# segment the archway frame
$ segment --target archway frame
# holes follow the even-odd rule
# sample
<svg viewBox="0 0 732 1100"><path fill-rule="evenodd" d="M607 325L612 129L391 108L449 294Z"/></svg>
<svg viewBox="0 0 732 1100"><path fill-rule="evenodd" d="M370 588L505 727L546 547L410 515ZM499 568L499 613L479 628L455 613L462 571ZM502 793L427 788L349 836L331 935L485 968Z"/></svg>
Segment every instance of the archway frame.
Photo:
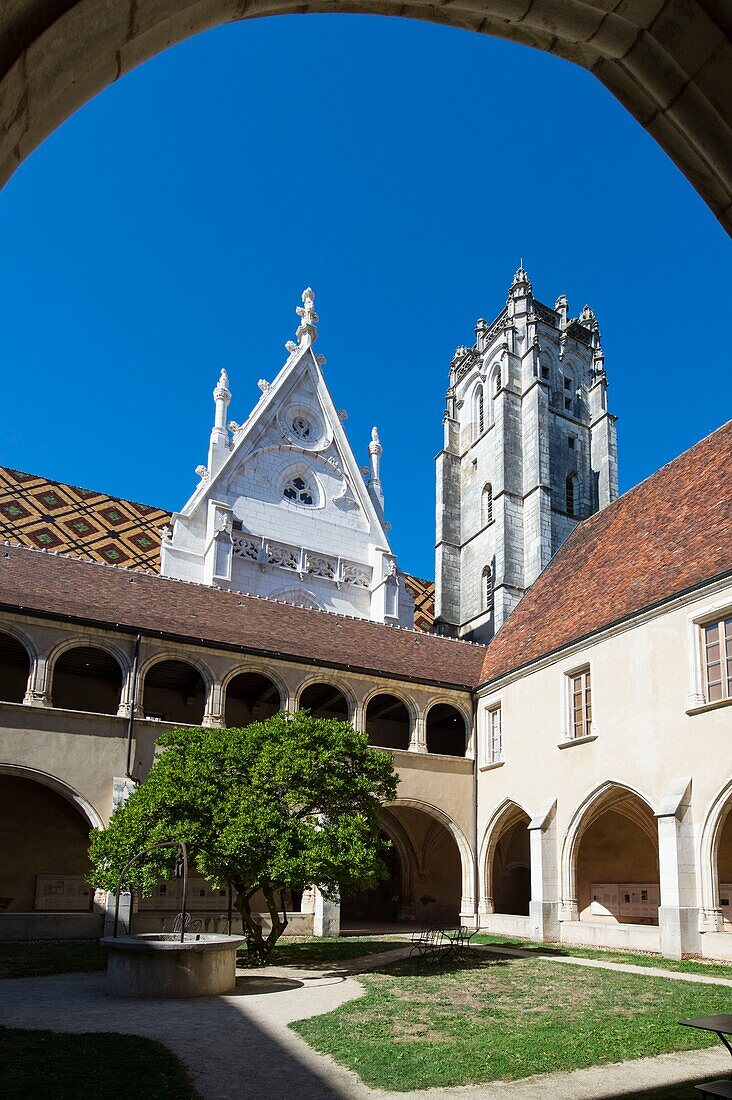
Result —
<svg viewBox="0 0 732 1100"><path fill-rule="evenodd" d="M124 649L105 637L75 635L71 638L62 640L53 647L47 656L46 663L45 690L53 708L58 709L53 697L54 681L57 662L64 654L75 649L97 649L113 658L117 664L120 672L120 696L117 711L108 715L112 717L119 716L125 703L132 666L130 658Z"/></svg>
<svg viewBox="0 0 732 1100"><path fill-rule="evenodd" d="M223 23L276 14L335 11L411 17L504 38L558 55L590 71L621 102L676 163L727 229L732 225L732 159L729 155L732 120L721 95L713 92L729 59L729 45L721 18L694 0L671 11L643 5L641 14L628 4L623 14L608 11L607 5L577 0L540 4L485 0L469 5L428 6L375 0L310 0L304 5L291 0L268 0L252 6L237 0L111 0L101 6L97 0L66 0L61 4L38 5L19 1L0 23L0 39L5 43L0 74L0 185L10 178L17 166L57 127L93 96L148 59L198 33Z"/></svg>
<svg viewBox="0 0 732 1100"><path fill-rule="evenodd" d="M289 697L289 692L284 681L279 675L263 669L255 664L245 663L234 667L224 675L219 685L222 707L222 714L225 715L227 696L229 687L232 681L241 675L257 675L269 680L279 693L279 710L286 710Z"/></svg>
<svg viewBox="0 0 732 1100"><path fill-rule="evenodd" d="M340 692L346 700L348 711L347 721L353 723L356 717L358 704L352 689L340 678L331 674L328 669L323 669L321 674L314 674L308 677L299 684L295 692L295 710L301 709L302 696L308 688L318 684L329 686Z"/></svg>
<svg viewBox="0 0 732 1100"><path fill-rule="evenodd" d="M712 802L705 816L700 836L697 860L699 871L699 886L701 907L704 914L719 913L721 918L719 879L719 847L724 826L732 809L732 779L719 792Z"/></svg>
<svg viewBox="0 0 732 1100"><path fill-rule="evenodd" d="M474 754L473 745L473 714L466 708L461 700L457 701L453 697L432 696L422 708L422 713L424 721L424 734L426 743L428 715L435 706L442 705L450 706L462 717L464 724L465 747L463 757L454 757L455 759L468 758Z"/></svg>
<svg viewBox="0 0 732 1100"><path fill-rule="evenodd" d="M34 781L54 791L75 807L85 818L90 827L102 829L105 824L101 816L94 806L76 790L58 777L27 766L5 762L0 762L0 774Z"/></svg>
<svg viewBox="0 0 732 1100"><path fill-rule="evenodd" d="M452 836L457 845L461 864L461 913L469 907L472 911L475 902L474 895L474 867L472 850L467 838L455 821L444 811L430 803L415 799L407 798L398 798L392 801L384 803L384 808L401 808L418 810L442 824Z"/></svg>
<svg viewBox="0 0 732 1100"><path fill-rule="evenodd" d="M362 731L367 733L367 713L369 704L376 698L382 695L392 697L403 703L407 711L409 719L408 744L412 744L417 730L417 725L420 715L419 709L415 701L407 694L402 692L399 688L395 689L388 687L377 686L364 696L358 705L357 711L360 715L360 719ZM397 751L407 751L405 750L393 750Z"/></svg>
<svg viewBox="0 0 732 1100"><path fill-rule="evenodd" d="M619 781L607 780L595 786L586 794L573 814L563 840L560 856L562 896L562 905L565 910L577 902L577 861L581 839L588 828L606 812L613 811L621 814L639 826L658 852L659 845L655 810L652 802L639 790ZM646 808L654 823L653 828L649 827L648 815L628 800L631 795ZM614 799L613 795L621 796Z"/></svg>
<svg viewBox="0 0 732 1100"><path fill-rule="evenodd" d="M532 813L516 800L506 797L493 811L486 825L479 850L478 861L482 900L487 901L493 897L493 866L499 842L509 829L526 817L528 826L532 819Z"/></svg>

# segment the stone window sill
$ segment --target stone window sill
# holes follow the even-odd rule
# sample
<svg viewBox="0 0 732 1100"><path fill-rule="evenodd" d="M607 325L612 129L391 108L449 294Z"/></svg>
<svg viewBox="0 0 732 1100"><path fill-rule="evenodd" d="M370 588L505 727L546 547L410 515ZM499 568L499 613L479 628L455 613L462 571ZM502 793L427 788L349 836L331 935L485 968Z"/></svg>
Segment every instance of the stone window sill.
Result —
<svg viewBox="0 0 732 1100"><path fill-rule="evenodd" d="M732 699L723 699L717 701L704 703L690 707L686 709L686 714L692 716L710 711L732 706Z"/></svg>
<svg viewBox="0 0 732 1100"><path fill-rule="evenodd" d="M582 737L564 740L558 744L558 749L565 749L572 746L580 745L590 743L597 740L597 734L593 734Z"/></svg>
<svg viewBox="0 0 732 1100"><path fill-rule="evenodd" d="M480 766L480 771L483 772L497 769L505 765L505 760L499 760L490 763L484 764Z"/></svg>

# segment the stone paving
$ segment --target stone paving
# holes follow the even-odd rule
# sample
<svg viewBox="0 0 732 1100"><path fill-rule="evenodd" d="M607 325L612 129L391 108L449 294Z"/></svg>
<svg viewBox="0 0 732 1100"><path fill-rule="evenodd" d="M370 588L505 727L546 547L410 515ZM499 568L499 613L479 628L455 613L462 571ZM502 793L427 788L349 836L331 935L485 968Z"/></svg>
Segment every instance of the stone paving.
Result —
<svg viewBox="0 0 732 1100"><path fill-rule="evenodd" d="M239 974L236 992L230 996L166 1001L111 998L105 994L104 974L74 974L0 981L0 1025L71 1032L108 1031L148 1036L167 1045L185 1065L204 1100L277 1100L290 1095L302 1100L524 1100L545 1097L555 1100L606 1100L639 1097L639 1091L681 1082L698 1081L730 1073L730 1056L719 1047L507 1082L400 1093L368 1089L354 1074L315 1052L286 1025L292 1021L329 1012L362 994L363 988L353 975L406 955L406 948L336 966L274 967ZM642 968L572 958L572 963L652 973ZM681 980L697 979L669 971L665 976ZM728 979L706 979L720 984L731 985Z"/></svg>

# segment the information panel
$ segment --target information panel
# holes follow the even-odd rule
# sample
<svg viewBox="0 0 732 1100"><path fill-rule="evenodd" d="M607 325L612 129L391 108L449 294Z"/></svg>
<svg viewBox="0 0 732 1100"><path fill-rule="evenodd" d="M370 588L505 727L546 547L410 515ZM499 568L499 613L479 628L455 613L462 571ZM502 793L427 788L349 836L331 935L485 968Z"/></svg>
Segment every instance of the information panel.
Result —
<svg viewBox="0 0 732 1100"><path fill-rule="evenodd" d="M93 888L85 882L83 876L77 875L37 875L36 880L35 911L88 911L92 908Z"/></svg>
<svg viewBox="0 0 732 1100"><path fill-rule="evenodd" d="M605 918L624 923L656 924L658 920L658 908L660 904L660 886L655 883L632 883L606 884L591 884L591 913L593 917Z"/></svg>

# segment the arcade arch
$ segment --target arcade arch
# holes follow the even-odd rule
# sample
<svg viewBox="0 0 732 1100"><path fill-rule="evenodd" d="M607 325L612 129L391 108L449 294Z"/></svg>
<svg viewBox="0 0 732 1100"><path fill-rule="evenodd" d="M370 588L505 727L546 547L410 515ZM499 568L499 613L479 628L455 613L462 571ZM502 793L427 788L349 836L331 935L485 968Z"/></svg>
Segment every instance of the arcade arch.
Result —
<svg viewBox="0 0 732 1100"><path fill-rule="evenodd" d="M107 649L86 644L74 644L63 649L53 661L50 681L52 705L57 708L101 714L116 715L120 704L124 673L119 662Z"/></svg>
<svg viewBox="0 0 732 1100"><path fill-rule="evenodd" d="M657 822L652 806L642 795L623 784L608 782L589 795L574 817L565 840L563 858L563 884L565 908L574 919L603 923L657 925L660 900L660 883Z"/></svg>
<svg viewBox="0 0 732 1100"><path fill-rule="evenodd" d="M31 661L28 651L18 638L8 633L2 632L0 636L0 702L22 703L26 693L30 673Z"/></svg>
<svg viewBox="0 0 732 1100"><path fill-rule="evenodd" d="M721 5L688 0L685 5L629 4L610 12L605 4L589 4L582 0L548 0L540 4L507 5L504 0L479 0L471 7L412 8L386 0L375 6L362 0L338 0L331 11L417 17L507 39L554 53L591 71L664 148L726 227L732 226L732 166L728 154L732 124L729 110L715 90L730 56ZM39 5L32 0L17 0L0 14L0 183L5 182L30 152L87 100L147 59L199 32L243 17L239 0L178 0L174 14L157 0L110 0L102 7L94 0L67 0L62 4ZM269 0L255 10L257 16L324 10L322 3L279 3Z"/></svg>
<svg viewBox="0 0 732 1100"><path fill-rule="evenodd" d="M407 750L410 743L412 720L408 706L401 698L389 693L378 693L371 696L365 707L365 727L370 744L377 747Z"/></svg>
<svg viewBox="0 0 732 1100"><path fill-rule="evenodd" d="M4 912L90 912L93 902L93 889L84 883L84 876L91 868L88 853L90 828L102 826L101 818L81 796L55 777L19 766L0 764L0 849L4 854L0 864L0 895Z"/></svg>
<svg viewBox="0 0 732 1100"><path fill-rule="evenodd" d="M298 701L298 709L308 709L313 717L333 719L349 722L352 711L352 707L344 691L332 683L325 681L316 681L310 683L300 691Z"/></svg>
<svg viewBox="0 0 732 1100"><path fill-rule="evenodd" d="M508 801L496 811L487 829L484 862L485 890L489 909L498 914L528 916L531 897L531 869L529 823L530 815L516 802Z"/></svg>
<svg viewBox="0 0 732 1100"><path fill-rule="evenodd" d="M280 688L269 676L254 670L235 673L224 685L224 720L227 727L243 728L253 722L262 721L279 712L283 706Z"/></svg>
<svg viewBox="0 0 732 1100"><path fill-rule="evenodd" d="M148 666L143 676L142 706L145 717L182 724L201 725L204 716L206 697L206 684L200 670L189 661L163 658Z"/></svg>
<svg viewBox="0 0 732 1100"><path fill-rule="evenodd" d="M425 726L426 732L426 743L428 753L462 757L466 755L468 732L467 725L464 715L453 705L445 703L436 703L431 706L427 713Z"/></svg>

